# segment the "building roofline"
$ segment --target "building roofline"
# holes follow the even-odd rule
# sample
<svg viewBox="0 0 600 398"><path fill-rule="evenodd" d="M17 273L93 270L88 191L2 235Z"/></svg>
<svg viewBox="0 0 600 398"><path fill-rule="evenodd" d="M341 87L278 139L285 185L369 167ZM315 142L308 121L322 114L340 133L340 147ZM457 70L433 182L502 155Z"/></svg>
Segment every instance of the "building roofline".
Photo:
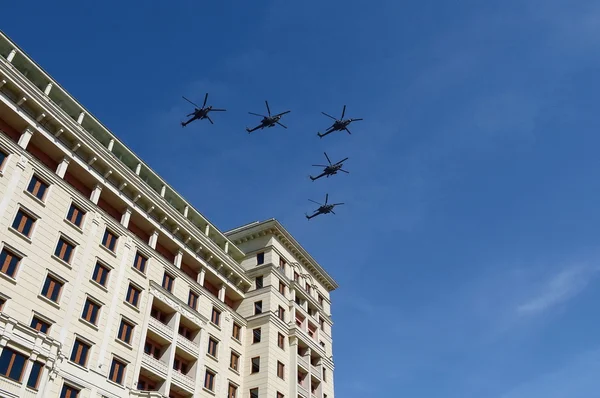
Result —
<svg viewBox="0 0 600 398"><path fill-rule="evenodd" d="M304 260L305 265L309 265L314 269L315 273L329 284L328 290L333 291L339 287L338 283L323 268L282 225L278 220L272 218L261 222L257 221L223 232L233 241L240 241L248 238L252 239L254 234L262 232L273 233L273 231L268 231L273 228L280 234L297 250L300 255L300 261Z"/></svg>

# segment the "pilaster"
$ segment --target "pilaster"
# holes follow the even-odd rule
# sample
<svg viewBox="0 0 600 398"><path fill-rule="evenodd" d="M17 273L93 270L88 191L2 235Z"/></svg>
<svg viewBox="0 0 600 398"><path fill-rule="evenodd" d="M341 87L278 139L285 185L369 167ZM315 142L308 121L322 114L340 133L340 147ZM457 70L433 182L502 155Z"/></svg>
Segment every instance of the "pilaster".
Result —
<svg viewBox="0 0 600 398"><path fill-rule="evenodd" d="M33 135L34 131L31 127L27 127L21 134L18 141L18 145L24 149L27 149L28 144L30 140Z"/></svg>
<svg viewBox="0 0 600 398"><path fill-rule="evenodd" d="M90 201L97 205L99 200L102 189L102 185L100 184L96 184L90 196Z"/></svg>
<svg viewBox="0 0 600 398"><path fill-rule="evenodd" d="M64 177L68 168L70 161L67 157L64 157L60 163L58 165L56 171L56 173L59 177L64 179Z"/></svg>

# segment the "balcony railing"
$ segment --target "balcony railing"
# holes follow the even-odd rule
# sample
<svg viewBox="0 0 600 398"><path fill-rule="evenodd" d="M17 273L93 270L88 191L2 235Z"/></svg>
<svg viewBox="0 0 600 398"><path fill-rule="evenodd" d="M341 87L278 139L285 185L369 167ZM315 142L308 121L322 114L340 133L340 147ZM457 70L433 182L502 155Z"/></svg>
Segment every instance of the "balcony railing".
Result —
<svg viewBox="0 0 600 398"><path fill-rule="evenodd" d="M197 344L189 340L183 336L182 335L178 335L177 345L181 347L187 351L195 356L198 356L198 353L199 349Z"/></svg>
<svg viewBox="0 0 600 398"><path fill-rule="evenodd" d="M302 356L298 355L298 364L305 368L303 369L309 370L309 364L307 358Z"/></svg>
<svg viewBox="0 0 600 398"><path fill-rule="evenodd" d="M152 391L130 391L129 398L166 398L165 396L158 392Z"/></svg>
<svg viewBox="0 0 600 398"><path fill-rule="evenodd" d="M149 325L152 329L163 337L169 340L169 341L172 340L173 333L173 329L169 326L164 324L158 320L150 316L149 321Z"/></svg>
<svg viewBox="0 0 600 398"><path fill-rule="evenodd" d="M147 354L143 354L142 359L142 365L147 369L164 378L166 378L167 372L168 370L167 365L163 362L158 360L151 356Z"/></svg>
<svg viewBox="0 0 600 398"><path fill-rule="evenodd" d="M192 378L179 372L180 371L173 371L172 376L173 380L178 384L183 387L187 389L191 392L194 392L195 380Z"/></svg>
<svg viewBox="0 0 600 398"><path fill-rule="evenodd" d="M309 396L307 388L299 384L298 385L298 394L306 398L310 397Z"/></svg>
<svg viewBox="0 0 600 398"><path fill-rule="evenodd" d="M4 378L0 378L0 391L5 391L10 394L13 394L15 397L19 396L20 391L21 387L21 384Z"/></svg>
<svg viewBox="0 0 600 398"><path fill-rule="evenodd" d="M315 377L319 379L323 378L322 377L322 371L320 366L316 366L311 364L310 369L311 367L311 374Z"/></svg>

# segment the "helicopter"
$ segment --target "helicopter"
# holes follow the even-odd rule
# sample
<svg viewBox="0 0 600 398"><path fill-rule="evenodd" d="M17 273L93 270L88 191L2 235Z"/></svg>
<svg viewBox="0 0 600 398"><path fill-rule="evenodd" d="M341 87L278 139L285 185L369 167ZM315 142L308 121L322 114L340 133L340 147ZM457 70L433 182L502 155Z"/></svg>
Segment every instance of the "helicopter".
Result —
<svg viewBox="0 0 600 398"><path fill-rule="evenodd" d="M250 133L258 129L262 129L266 127L273 127L277 124L287 129L287 127L278 121L281 119L282 115L286 114L290 112L289 110L275 115L271 115L271 113L268 102L266 100L265 102L268 112L268 116L257 114L258 113L249 112L249 114L262 117L261 124L251 129L246 126L246 132Z"/></svg>
<svg viewBox="0 0 600 398"><path fill-rule="evenodd" d="M326 214L331 213L335 215L335 213L333 210L334 207L339 205L343 205L345 203L342 203L328 204L328 194L326 194L326 198L325 203L321 205L317 202L310 199L308 200L319 205L319 207L311 216L305 215L307 219L308 220L320 214Z"/></svg>
<svg viewBox="0 0 600 398"><path fill-rule="evenodd" d="M341 117L339 120L332 116L324 112L320 112L326 116L336 121L322 134L319 132L316 134L321 138L335 131L340 131L344 130L351 134L350 129L349 131L348 126L351 122L363 120L362 118L352 119L344 119L345 112L346 108L346 105L344 105Z"/></svg>
<svg viewBox="0 0 600 398"><path fill-rule="evenodd" d="M182 98L190 103L195 106L195 111L186 116L194 116L186 122L181 122L182 127L184 127L195 120L208 119L212 125L213 123L212 119L207 115L212 111L227 111L224 109L218 109L211 106L206 107L207 97L208 99L208 93L206 93L203 105L202 107L197 107L199 106L185 97Z"/></svg>
<svg viewBox="0 0 600 398"><path fill-rule="evenodd" d="M313 181L317 180L323 176L329 177L331 175L335 175L339 171L346 173L350 173L347 171L342 169L344 161L348 160L348 157L334 164L332 164L327 154L324 152L326 158L329 164L330 165L312 165L318 167L325 167L322 173L316 177L308 176Z"/></svg>

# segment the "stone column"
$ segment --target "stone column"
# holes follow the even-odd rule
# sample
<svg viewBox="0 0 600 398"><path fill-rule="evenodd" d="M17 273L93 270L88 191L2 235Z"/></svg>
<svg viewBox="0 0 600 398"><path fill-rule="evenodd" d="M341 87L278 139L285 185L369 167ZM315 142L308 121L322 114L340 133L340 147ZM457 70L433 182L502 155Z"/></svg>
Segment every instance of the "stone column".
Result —
<svg viewBox="0 0 600 398"><path fill-rule="evenodd" d="M159 233L156 229L151 236L150 236L148 244L152 249L156 249L157 241L158 241Z"/></svg>
<svg viewBox="0 0 600 398"><path fill-rule="evenodd" d="M205 275L206 272L204 268L201 268L201 269L198 275L197 280L198 284L202 286L204 285Z"/></svg>
<svg viewBox="0 0 600 398"><path fill-rule="evenodd" d="M90 201L97 205L99 200L102 189L102 185L98 184L96 184L90 196Z"/></svg>
<svg viewBox="0 0 600 398"><path fill-rule="evenodd" d="M130 208L127 208L123 214L122 215L121 220L121 224L126 228L128 228L128 226L130 219L132 211Z"/></svg>
<svg viewBox="0 0 600 398"><path fill-rule="evenodd" d="M34 132L34 131L31 127L27 127L22 133L20 137L19 136L18 145L20 146L24 149L26 149L31 138Z"/></svg>
<svg viewBox="0 0 600 398"><path fill-rule="evenodd" d="M56 173L59 177L64 179L68 166L70 162L70 159L66 157L64 157L57 167L56 172Z"/></svg>

